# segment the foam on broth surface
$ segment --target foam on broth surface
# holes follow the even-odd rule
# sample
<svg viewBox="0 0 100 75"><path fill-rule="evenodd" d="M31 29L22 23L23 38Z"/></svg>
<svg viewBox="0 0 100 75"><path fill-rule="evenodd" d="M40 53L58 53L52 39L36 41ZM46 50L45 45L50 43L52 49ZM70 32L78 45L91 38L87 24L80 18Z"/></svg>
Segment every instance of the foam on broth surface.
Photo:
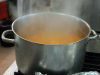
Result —
<svg viewBox="0 0 100 75"><path fill-rule="evenodd" d="M32 35L25 38L26 39L30 41L39 43L48 44L66 44L78 41L82 39L83 38L81 38L78 36L73 35L69 34L59 33L60 34L56 33L39 33Z"/></svg>

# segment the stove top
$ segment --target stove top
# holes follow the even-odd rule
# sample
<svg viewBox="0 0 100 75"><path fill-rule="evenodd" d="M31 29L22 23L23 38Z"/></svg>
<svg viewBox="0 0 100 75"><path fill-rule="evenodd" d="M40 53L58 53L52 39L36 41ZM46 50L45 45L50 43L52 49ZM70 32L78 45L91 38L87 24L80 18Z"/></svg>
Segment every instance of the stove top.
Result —
<svg viewBox="0 0 100 75"><path fill-rule="evenodd" d="M18 72L14 72L14 75L23 75L19 70Z"/></svg>
<svg viewBox="0 0 100 75"><path fill-rule="evenodd" d="M85 60L84 63L82 71L96 71L100 72L100 54L98 53L86 52Z"/></svg>
<svg viewBox="0 0 100 75"><path fill-rule="evenodd" d="M86 52L85 60L84 63L83 68L81 72L95 71L99 72L100 74L100 53L98 53ZM23 75L20 71L19 72L16 64L16 61L13 62L13 63L3 75ZM40 75L41 75L41 74L40 73Z"/></svg>

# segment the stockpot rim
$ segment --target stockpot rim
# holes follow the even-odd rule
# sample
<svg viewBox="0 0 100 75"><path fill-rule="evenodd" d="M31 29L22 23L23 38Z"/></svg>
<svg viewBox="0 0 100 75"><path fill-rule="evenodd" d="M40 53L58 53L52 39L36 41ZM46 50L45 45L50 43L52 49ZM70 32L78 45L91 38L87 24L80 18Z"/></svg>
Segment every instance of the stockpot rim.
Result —
<svg viewBox="0 0 100 75"><path fill-rule="evenodd" d="M80 42L89 37L89 36L91 32L91 28L88 23L84 20L78 17L71 15L62 13L48 12L41 12L43 13L39 13L29 14L18 18L13 22L11 27L13 32L15 33L13 34L15 34L20 38L28 42L42 45L48 45L53 46L51 45L55 46L64 45L68 45ZM47 44L35 42L30 41L18 35L14 30L14 26L15 24L14 23L20 19L24 17L26 17L32 15L37 15L38 14L57 14L62 15L69 16L76 19L80 20L82 22L88 27L89 31L88 35L82 39L78 41L70 43L64 44Z"/></svg>

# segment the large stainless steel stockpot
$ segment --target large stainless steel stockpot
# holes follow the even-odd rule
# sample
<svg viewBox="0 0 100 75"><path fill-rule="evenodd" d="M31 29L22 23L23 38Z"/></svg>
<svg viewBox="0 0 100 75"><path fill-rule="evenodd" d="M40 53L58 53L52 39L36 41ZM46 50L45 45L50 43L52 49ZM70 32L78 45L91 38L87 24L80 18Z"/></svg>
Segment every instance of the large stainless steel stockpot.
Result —
<svg viewBox="0 0 100 75"><path fill-rule="evenodd" d="M18 68L23 74L28 75L33 75L34 73L34 71L39 72L41 72L45 74L49 74L47 73L54 75L60 74L61 75L65 73L72 74L81 71L84 60L85 53L86 51L86 47L88 40L93 39L94 39L98 36L97 35L94 30L91 30L90 26L83 20L79 18L70 15L59 13L38 13L34 14L30 14L19 18L13 22L12 26L12 30L8 30L4 32L3 32L2 36L2 40L6 41L4 42L15 43L16 60ZM66 44L46 44L29 41L23 38L29 36L33 34L34 34L41 32L58 32L58 33L62 32L68 34L76 35L82 38L81 40L72 43ZM9 33L14 33L15 39L9 39L4 36L7 34L11 34ZM89 36L92 31L93 36L91 37L89 37ZM41 37L40 38L41 40Z"/></svg>

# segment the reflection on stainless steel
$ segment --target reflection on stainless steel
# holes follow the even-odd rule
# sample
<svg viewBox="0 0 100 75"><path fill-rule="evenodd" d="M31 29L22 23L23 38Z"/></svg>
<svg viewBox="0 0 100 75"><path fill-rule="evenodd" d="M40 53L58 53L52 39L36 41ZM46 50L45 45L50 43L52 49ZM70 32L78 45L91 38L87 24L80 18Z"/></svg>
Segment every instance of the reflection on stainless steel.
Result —
<svg viewBox="0 0 100 75"><path fill-rule="evenodd" d="M100 53L100 39L99 35L96 39L88 41L87 50L89 52L91 52Z"/></svg>
<svg viewBox="0 0 100 75"><path fill-rule="evenodd" d="M73 75L100 75L97 71L92 71L88 72L83 72L72 74Z"/></svg>
<svg viewBox="0 0 100 75"><path fill-rule="evenodd" d="M43 74L40 72L35 72L35 75L46 75L48 74Z"/></svg>
<svg viewBox="0 0 100 75"><path fill-rule="evenodd" d="M2 36L2 40L8 43L15 43L15 40L13 39L9 39L5 37L7 33L8 34L13 34L13 31L11 30L5 30L7 31L3 32Z"/></svg>
<svg viewBox="0 0 100 75"><path fill-rule="evenodd" d="M92 37L87 38L90 39L88 40L94 39L98 36L96 32L93 30L91 30L91 31L94 36Z"/></svg>
<svg viewBox="0 0 100 75"><path fill-rule="evenodd" d="M22 17L18 19L14 22L12 26L14 34L15 34L15 40L16 56L16 60L18 67L18 68L23 74L28 75L33 75L34 73L34 71L40 72L46 74L50 73L51 75L54 74L56 75L59 74L61 75L67 73L71 75L80 71L81 71L83 64L85 54L86 50L87 41L90 33L91 31L91 29L87 23L79 18L71 16L65 14L51 13L42 13L38 14L33 14ZM42 31L55 32L63 32L67 34L73 34L78 36L83 37L83 39L79 41L73 43L67 44L51 45L53 44L42 44L28 41L21 37L29 36L32 34L39 32L39 31L42 32ZM93 35L95 35L94 33Z"/></svg>
<svg viewBox="0 0 100 75"><path fill-rule="evenodd" d="M91 71L87 72L83 72L72 74L73 75L100 75L97 71ZM35 75L46 75L48 74L43 74L40 72L35 72Z"/></svg>
<svg viewBox="0 0 100 75"><path fill-rule="evenodd" d="M100 33L98 36L100 37Z"/></svg>

